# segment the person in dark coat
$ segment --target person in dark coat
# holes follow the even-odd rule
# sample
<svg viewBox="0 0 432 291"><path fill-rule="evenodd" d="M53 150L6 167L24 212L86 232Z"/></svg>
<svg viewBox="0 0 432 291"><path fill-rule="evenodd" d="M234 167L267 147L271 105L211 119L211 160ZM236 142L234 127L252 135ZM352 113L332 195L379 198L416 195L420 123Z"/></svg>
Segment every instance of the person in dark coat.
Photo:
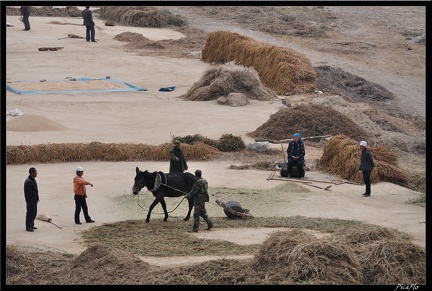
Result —
<svg viewBox="0 0 432 291"><path fill-rule="evenodd" d="M375 166L373 158L370 152L367 148L367 142L365 141L361 141L360 143L361 157L360 163L359 170L361 170L363 175L363 180L366 187L366 189L365 193L362 193L363 197L370 197L371 193L371 183L370 176L371 172Z"/></svg>
<svg viewBox="0 0 432 291"><path fill-rule="evenodd" d="M37 171L33 166L29 170L29 175L26 179L24 183L24 194L26 205L26 220L25 218L26 231L30 232L34 232L34 229L37 229L34 224L35 219L37 214L37 207L39 200L38 190L38 186L35 178L37 177Z"/></svg>
<svg viewBox="0 0 432 291"><path fill-rule="evenodd" d="M188 169L188 166L181 148L181 144L179 140L174 140L173 144L175 144L173 148L170 152L170 162L169 173L180 172L182 173Z"/></svg>
<svg viewBox="0 0 432 291"><path fill-rule="evenodd" d="M85 7L87 8L82 11L83 25L87 26L86 27L86 40L88 43L91 39L91 42L96 42L95 37L95 24L92 17L92 12L89 8L89 6L87 6Z"/></svg>
<svg viewBox="0 0 432 291"><path fill-rule="evenodd" d="M289 143L287 151L288 160L287 167L287 177L291 179L292 173L292 169L295 164L298 170L299 178L303 178L304 176L304 164L305 148L303 140L302 141L301 136L298 132L293 135L293 140Z"/></svg>
<svg viewBox="0 0 432 291"><path fill-rule="evenodd" d="M20 11L21 9L22 20L24 24L24 28L23 31L27 31L30 30L30 25L29 18L31 10L31 6L21 6Z"/></svg>

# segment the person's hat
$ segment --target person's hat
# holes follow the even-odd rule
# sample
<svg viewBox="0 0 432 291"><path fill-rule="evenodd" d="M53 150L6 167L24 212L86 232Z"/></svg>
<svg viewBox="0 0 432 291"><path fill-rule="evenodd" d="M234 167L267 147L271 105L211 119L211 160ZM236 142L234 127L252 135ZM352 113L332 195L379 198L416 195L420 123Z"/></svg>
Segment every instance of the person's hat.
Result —
<svg viewBox="0 0 432 291"><path fill-rule="evenodd" d="M367 142L365 141L361 141L360 144L360 146L367 147Z"/></svg>
<svg viewBox="0 0 432 291"><path fill-rule="evenodd" d="M198 168L195 172L195 175L201 175L202 173L203 172L199 169Z"/></svg>
<svg viewBox="0 0 432 291"><path fill-rule="evenodd" d="M78 166L78 168L77 166L75 171L78 172L84 171L84 168L82 166Z"/></svg>
<svg viewBox="0 0 432 291"><path fill-rule="evenodd" d="M298 133L296 133L292 136L301 138L301 135Z"/></svg>
<svg viewBox="0 0 432 291"><path fill-rule="evenodd" d="M180 143L180 141L178 140L174 140L173 144L175 145L179 145Z"/></svg>

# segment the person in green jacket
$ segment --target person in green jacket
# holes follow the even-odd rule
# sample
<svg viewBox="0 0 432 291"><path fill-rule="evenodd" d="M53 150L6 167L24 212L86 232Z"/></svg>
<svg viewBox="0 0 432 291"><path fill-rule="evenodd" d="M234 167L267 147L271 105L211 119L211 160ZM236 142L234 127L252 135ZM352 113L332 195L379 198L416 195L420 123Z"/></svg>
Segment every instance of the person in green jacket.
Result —
<svg viewBox="0 0 432 291"><path fill-rule="evenodd" d="M195 176L199 179L195 183L192 189L186 196L187 200L192 199L194 200L194 215L193 213L194 221L193 228L188 232L198 232L200 221L200 216L206 221L207 225L207 230L213 229L213 224L209 217L208 218L207 212L205 206L205 202L209 202L208 187L208 183L206 179L202 178L202 171L198 169L195 172Z"/></svg>
<svg viewBox="0 0 432 291"><path fill-rule="evenodd" d="M188 169L188 166L181 148L181 144L179 140L174 140L173 144L175 144L173 148L170 152L170 162L169 173L180 172L182 173Z"/></svg>

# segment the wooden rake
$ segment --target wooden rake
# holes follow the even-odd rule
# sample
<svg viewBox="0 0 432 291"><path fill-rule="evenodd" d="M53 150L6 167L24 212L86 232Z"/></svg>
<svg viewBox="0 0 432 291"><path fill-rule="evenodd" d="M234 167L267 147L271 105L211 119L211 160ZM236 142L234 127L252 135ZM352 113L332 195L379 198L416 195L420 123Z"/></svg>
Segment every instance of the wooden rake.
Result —
<svg viewBox="0 0 432 291"><path fill-rule="evenodd" d="M41 214L38 214L36 218L39 220L49 222L53 224L59 228L62 229L62 227L53 222L51 218L50 218L48 214L44 213L39 213Z"/></svg>

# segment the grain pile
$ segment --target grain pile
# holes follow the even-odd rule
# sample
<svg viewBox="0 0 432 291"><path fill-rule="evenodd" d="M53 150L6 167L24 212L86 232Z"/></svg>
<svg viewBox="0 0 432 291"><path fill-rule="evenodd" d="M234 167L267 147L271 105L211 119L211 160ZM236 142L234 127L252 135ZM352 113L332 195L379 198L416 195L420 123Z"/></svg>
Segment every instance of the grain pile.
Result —
<svg viewBox="0 0 432 291"><path fill-rule="evenodd" d="M215 100L223 96L227 96L231 93L243 93L248 99L259 100L273 100L279 97L271 90L263 86L256 70L252 67L247 67L234 64L234 62L230 62L210 69L205 72L199 81L194 83L192 87L184 94L179 97L186 100L203 101Z"/></svg>
<svg viewBox="0 0 432 291"><path fill-rule="evenodd" d="M257 72L262 83L267 87L273 90L279 95L290 95L314 91L315 87L316 74L309 60L304 55L285 47L279 47L258 42L251 38L235 33L227 31L215 31L208 34L207 40L204 48L202 51L202 58L205 62L222 64L232 62L247 67L253 67Z"/></svg>
<svg viewBox="0 0 432 291"><path fill-rule="evenodd" d="M32 114L24 114L20 116L12 118L6 122L6 130L12 131L23 132L49 131L60 131L68 128L46 117L38 115Z"/></svg>
<svg viewBox="0 0 432 291"><path fill-rule="evenodd" d="M359 169L361 153L358 142L343 134L339 134L330 138L328 142L325 146L320 160L318 164L319 170L339 175L345 179L359 183L363 183L363 178L362 173ZM398 167L398 156L387 147L378 146L376 147L368 147L374 159L375 166L371 173L371 182L376 183L381 181L385 181L404 186L408 186L409 177Z"/></svg>

